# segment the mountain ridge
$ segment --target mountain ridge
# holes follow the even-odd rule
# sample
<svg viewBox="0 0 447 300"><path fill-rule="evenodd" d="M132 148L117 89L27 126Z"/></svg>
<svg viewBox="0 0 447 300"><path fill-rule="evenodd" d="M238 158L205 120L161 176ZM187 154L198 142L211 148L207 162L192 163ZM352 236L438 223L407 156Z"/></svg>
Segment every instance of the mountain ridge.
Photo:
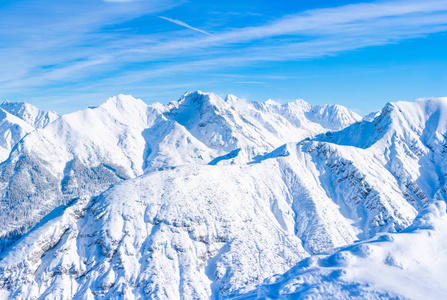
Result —
<svg viewBox="0 0 447 300"><path fill-rule="evenodd" d="M220 161L219 164L246 163L255 156L270 151L291 139L298 140L305 136L327 130L317 123L306 121L311 127L304 129L295 127L279 114L271 116L257 110L254 106L229 95L227 103L215 94L198 92L188 92L178 100L165 105L159 104L147 105L142 101L127 95L120 95L110 98L103 104L99 106L61 116L44 127L32 132L20 141L11 153L9 159L0 168L0 177L2 182L0 210L10 221L0 226L0 236L23 233L30 229L40 218L54 208L78 196L99 193L114 183L141 175L146 171L150 171L188 164L207 164L217 157L223 156L237 149L241 149L237 156ZM35 217L20 217L29 209L34 210ZM236 110L235 105L247 108L241 113ZM352 113L351 120L353 122L361 118ZM182 117L181 112L191 114L192 118ZM45 191L47 197L43 200L40 191ZM39 181L35 182L32 176L39 176ZM307 120L303 113L300 118ZM276 136L279 132L285 132L280 136ZM258 120L259 115L264 119ZM23 202L24 197L29 199Z"/></svg>

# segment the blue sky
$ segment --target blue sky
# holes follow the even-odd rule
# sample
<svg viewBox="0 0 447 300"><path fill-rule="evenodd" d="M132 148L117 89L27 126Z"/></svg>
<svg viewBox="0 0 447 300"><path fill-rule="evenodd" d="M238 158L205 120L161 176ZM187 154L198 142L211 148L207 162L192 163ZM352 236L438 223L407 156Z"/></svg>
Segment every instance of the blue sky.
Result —
<svg viewBox="0 0 447 300"><path fill-rule="evenodd" d="M130 94L149 103L157 101L164 103L178 99L185 91L196 90L208 91L223 95L230 93L249 100L265 101L270 98L282 102L301 98L313 104L338 103L364 114L379 109L388 101L413 100L420 97L447 96L447 0L366 1L282 1L252 0L244 1L146 0L120 1L89 0L67 1L8 0L0 2L1 15L0 28L0 98L15 101L26 101L44 109L54 109L62 114L102 103L110 96L121 93Z"/></svg>

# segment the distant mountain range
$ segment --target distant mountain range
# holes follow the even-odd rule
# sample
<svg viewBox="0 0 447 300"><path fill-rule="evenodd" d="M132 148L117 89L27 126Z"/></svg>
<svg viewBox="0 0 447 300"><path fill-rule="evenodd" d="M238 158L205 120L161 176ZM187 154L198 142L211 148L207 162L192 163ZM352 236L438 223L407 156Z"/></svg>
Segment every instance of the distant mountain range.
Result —
<svg viewBox="0 0 447 300"><path fill-rule="evenodd" d="M272 101L248 103L230 94L223 99L214 94L198 92L185 93L179 100L165 105L158 103L149 105L130 96L121 95L111 98L98 107L60 116L53 112L43 112L28 104L4 102L0 107L1 160L0 175L0 297L9 298L152 298L156 299L297 298L301 297L354 298L409 297L408 291L397 288L423 272L429 272L434 261L447 262L442 254L420 261L419 271L407 273L392 268L415 269L416 253L408 249L417 246L411 236L430 244L427 232L439 235L447 224L445 216L447 158L447 97L409 102L389 103L380 111L363 118L339 105L313 106L301 100L283 104ZM391 272L396 281L385 284L375 276L368 276L368 265L375 266L374 272ZM444 268L434 268L438 281L430 281L439 288L447 275ZM445 243L441 237L432 241L439 249ZM415 285L413 296L425 287Z"/></svg>

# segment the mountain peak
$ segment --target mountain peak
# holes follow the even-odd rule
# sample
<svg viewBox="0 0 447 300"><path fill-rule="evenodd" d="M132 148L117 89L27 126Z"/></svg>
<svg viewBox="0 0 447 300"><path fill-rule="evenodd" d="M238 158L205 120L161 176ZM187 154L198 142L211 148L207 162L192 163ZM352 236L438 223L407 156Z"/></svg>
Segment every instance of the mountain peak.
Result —
<svg viewBox="0 0 447 300"><path fill-rule="evenodd" d="M216 94L203 92L199 90L195 90L197 91L189 91L184 93L179 100L181 101L182 100L187 99L194 102L199 102L205 100L209 100L210 97L211 99L211 95L215 95Z"/></svg>
<svg viewBox="0 0 447 300"><path fill-rule="evenodd" d="M215 110L222 109L228 105L225 100L224 100L217 95L213 93L205 93L198 90L193 92L186 92L177 102L177 104L174 103L177 107L180 106L197 107L195 108L201 111L206 107L211 107Z"/></svg>
<svg viewBox="0 0 447 300"><path fill-rule="evenodd" d="M32 105L28 103L22 102L10 102L6 99L0 106L3 109L9 113L21 119L36 128L42 128L53 121L60 117L59 115L53 111L43 111Z"/></svg>
<svg viewBox="0 0 447 300"><path fill-rule="evenodd" d="M307 109L311 109L309 108L313 106L312 105L302 99L296 99L296 100L290 103L290 104L301 107Z"/></svg>
<svg viewBox="0 0 447 300"><path fill-rule="evenodd" d="M137 99L130 95L119 94L119 95L114 96L109 98L106 102L99 106L107 110L108 110L131 111L137 109L145 109L147 108L147 104L142 101L141 99Z"/></svg>
<svg viewBox="0 0 447 300"><path fill-rule="evenodd" d="M130 95L120 94L117 95L109 98L108 98L106 102L105 103L124 104L129 104L137 102L141 102L145 103L140 99L137 99Z"/></svg>
<svg viewBox="0 0 447 300"><path fill-rule="evenodd" d="M140 99L135 98L129 95L120 94L115 96L111 97L104 103L99 106L98 114L103 110L110 116L117 121L121 122L123 124L135 124L132 126L142 126L142 124L148 124L150 117L151 113L147 113L155 108L148 105Z"/></svg>
<svg viewBox="0 0 447 300"><path fill-rule="evenodd" d="M281 104L271 99L269 99L263 103L268 106L273 106L277 107L275 106L280 106Z"/></svg>
<svg viewBox="0 0 447 300"><path fill-rule="evenodd" d="M225 96L224 101L228 103L233 104L237 103L241 101L241 99L240 99L236 96L232 94L229 94Z"/></svg>

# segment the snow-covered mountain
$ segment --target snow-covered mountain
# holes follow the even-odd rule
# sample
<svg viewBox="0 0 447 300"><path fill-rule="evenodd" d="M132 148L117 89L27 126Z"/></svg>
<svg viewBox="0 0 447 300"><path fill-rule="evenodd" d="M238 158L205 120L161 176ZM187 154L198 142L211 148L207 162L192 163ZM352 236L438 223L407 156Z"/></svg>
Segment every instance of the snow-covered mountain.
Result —
<svg viewBox="0 0 447 300"><path fill-rule="evenodd" d="M445 227L446 173L447 98L427 99L412 103L405 102L389 103L380 112L363 119L339 106L312 106L301 100L282 105L272 101L247 103L230 95L223 99L213 94L195 92L186 94L176 102L148 105L129 96L113 97L100 107L66 115L22 139L1 168L3 192L2 210L8 222L2 223L3 240L14 240L39 223L0 255L0 297L33 298L40 296L58 298L125 298L184 299L280 297L289 298L308 295L316 297L406 297L410 294L395 287L401 283L409 284L421 272L432 271L431 276L447 277L443 267L431 269L437 261L445 263L444 253L419 259L415 247L424 242L442 249ZM395 284L368 275L367 265L384 274L389 271L396 276ZM407 277L398 267L416 270ZM433 242L432 234L440 237Z"/></svg>
<svg viewBox="0 0 447 300"><path fill-rule="evenodd" d="M149 105L130 96L121 95L111 98L99 107L85 110L62 116L41 129L34 131L21 140L10 154L9 159L0 166L0 211L6 221L0 225L0 236L5 242L9 236L14 240L33 226L44 216L56 207L82 195L96 195L122 180L136 177L146 172L184 165L247 163L256 156L271 151L286 142L295 141L333 129L342 127L361 119L358 115L338 106L333 109L329 106L322 107L308 105L302 101L283 105L268 103L248 103L229 95L224 100L213 94L198 92L184 94L180 100L164 105L158 103ZM333 111L335 121L331 128L318 123L325 111ZM274 105L277 112L268 111Z"/></svg>

